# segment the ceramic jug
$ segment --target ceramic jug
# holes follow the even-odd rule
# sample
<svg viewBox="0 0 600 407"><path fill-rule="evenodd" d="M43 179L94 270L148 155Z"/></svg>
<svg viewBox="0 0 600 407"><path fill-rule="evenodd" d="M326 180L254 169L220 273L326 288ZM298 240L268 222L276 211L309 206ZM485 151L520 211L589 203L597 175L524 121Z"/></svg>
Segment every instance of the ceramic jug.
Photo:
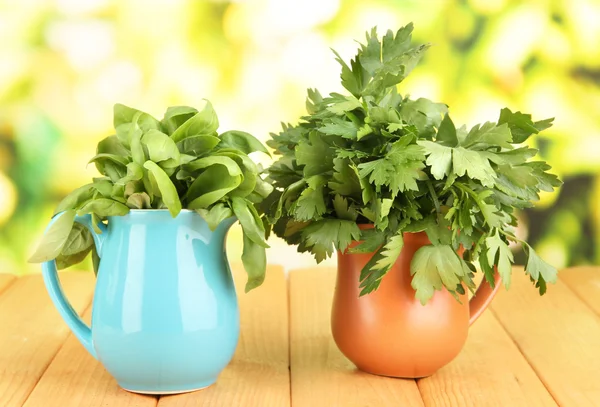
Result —
<svg viewBox="0 0 600 407"><path fill-rule="evenodd" d="M374 254L352 254L338 252L338 263L337 278L332 311L332 334L337 345L344 355L363 371L379 375L408 378L428 377L455 358L465 343L469 327L487 307L501 284L496 272L494 289L484 280L470 302L467 295L459 295L460 303L446 290L436 291L432 299L424 306L415 297L415 291L411 286L410 263L416 251L421 247L430 243L425 233L404 233L404 246L397 261L382 280L379 289L359 298L359 279L361 270Z"/></svg>
<svg viewBox="0 0 600 407"><path fill-rule="evenodd" d="M94 233L90 215L76 217L76 221L86 226L92 233L100 259L93 303L91 326L86 325L72 308L62 291L54 261L43 263L43 275L46 286L57 309L74 334L91 355L97 358L123 389L135 392L153 394L181 393L204 388L212 384L233 356L239 336L239 313L234 285L224 248L226 233L236 218L225 219L213 233L200 215L190 210L184 210L174 219L167 210L131 210L128 215L109 217L107 225L100 224L101 234Z"/></svg>

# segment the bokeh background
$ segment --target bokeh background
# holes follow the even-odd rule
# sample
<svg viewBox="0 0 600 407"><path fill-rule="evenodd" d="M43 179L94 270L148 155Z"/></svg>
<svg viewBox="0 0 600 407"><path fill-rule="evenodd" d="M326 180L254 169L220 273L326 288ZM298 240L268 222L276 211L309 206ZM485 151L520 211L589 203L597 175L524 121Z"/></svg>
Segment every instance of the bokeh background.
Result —
<svg viewBox="0 0 600 407"><path fill-rule="evenodd" d="M380 33L414 21L416 41L433 43L425 58L399 91L448 103L454 122L470 124L496 119L502 106L535 114L534 119L556 117L555 126L530 142L566 183L558 193L544 194L537 208L522 214L522 231L543 257L558 267L600 261L597 250L600 226L600 1L587 0L543 0L531 1L485 0L412 1L400 0L266 0L230 1L0 0L0 271L26 274L39 268L25 263L59 199L97 174L93 165L86 166L99 140L112 133L112 104L119 102L134 106L160 117L168 105L197 105L201 98L211 99L219 115L222 131L241 128L265 140L285 122L295 122L304 111L305 88L318 87L322 92L339 91L339 68L329 48L336 48L346 60L352 56L365 31L376 25ZM300 255L280 241L272 238L268 261L291 268L313 265L312 257ZM228 244L232 259L240 255L241 232L233 229Z"/></svg>

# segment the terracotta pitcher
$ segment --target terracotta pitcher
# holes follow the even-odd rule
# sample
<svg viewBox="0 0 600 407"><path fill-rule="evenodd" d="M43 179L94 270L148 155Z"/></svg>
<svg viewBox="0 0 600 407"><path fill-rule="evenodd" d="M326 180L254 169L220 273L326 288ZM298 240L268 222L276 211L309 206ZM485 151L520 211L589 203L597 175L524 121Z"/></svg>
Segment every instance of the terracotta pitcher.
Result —
<svg viewBox="0 0 600 407"><path fill-rule="evenodd" d="M379 375L408 378L417 378L431 375L456 357L465 343L469 327L487 307L501 284L497 272L495 290L484 280L469 303L467 294L460 296L461 304L446 290L436 291L434 297L424 307L415 297L415 292L411 286L410 263L416 251L421 247L430 243L426 233L404 233L404 246L396 263L382 280L379 289L360 298L359 278L361 270L373 254L350 254L338 252L338 271L332 311L332 333L337 345L344 355L363 371Z"/></svg>

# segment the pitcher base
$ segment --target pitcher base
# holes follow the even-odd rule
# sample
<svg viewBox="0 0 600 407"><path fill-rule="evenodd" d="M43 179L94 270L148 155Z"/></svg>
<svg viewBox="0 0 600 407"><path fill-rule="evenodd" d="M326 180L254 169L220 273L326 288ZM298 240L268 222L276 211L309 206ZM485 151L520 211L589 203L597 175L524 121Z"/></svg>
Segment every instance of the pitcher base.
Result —
<svg viewBox="0 0 600 407"><path fill-rule="evenodd" d="M197 391L205 389L209 387L215 383L215 380L209 382L201 383L189 386L184 386L180 389L170 389L160 390L158 389L146 390L142 388L135 388L135 386L131 386L123 385L119 384L121 388L129 392L133 393L151 395L170 395L186 393Z"/></svg>

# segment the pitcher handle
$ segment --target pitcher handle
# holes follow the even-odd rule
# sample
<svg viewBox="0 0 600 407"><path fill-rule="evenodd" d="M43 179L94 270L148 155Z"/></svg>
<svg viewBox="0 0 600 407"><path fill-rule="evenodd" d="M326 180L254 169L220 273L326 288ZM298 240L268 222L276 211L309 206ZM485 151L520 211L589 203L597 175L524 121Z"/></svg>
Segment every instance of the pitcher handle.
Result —
<svg viewBox="0 0 600 407"><path fill-rule="evenodd" d="M486 309L491 302L501 285L501 278L496 268L494 271L494 287L492 287L485 277L482 282L469 302L470 316L469 324L472 325Z"/></svg>
<svg viewBox="0 0 600 407"><path fill-rule="evenodd" d="M91 328L84 322L73 308L67 298L66 298L59 279L55 259L42 264L42 269L43 279L52 301L63 319L67 324L72 332L90 354L97 359L96 352L93 345ZM86 227L92 234L96 248L99 257L101 257L102 245L106 235L106 226L100 222L98 226L103 234L97 234L93 228L91 215L88 214L83 216L76 216L75 221ZM56 221L63 214L61 213L54 217L50 223L50 225Z"/></svg>

